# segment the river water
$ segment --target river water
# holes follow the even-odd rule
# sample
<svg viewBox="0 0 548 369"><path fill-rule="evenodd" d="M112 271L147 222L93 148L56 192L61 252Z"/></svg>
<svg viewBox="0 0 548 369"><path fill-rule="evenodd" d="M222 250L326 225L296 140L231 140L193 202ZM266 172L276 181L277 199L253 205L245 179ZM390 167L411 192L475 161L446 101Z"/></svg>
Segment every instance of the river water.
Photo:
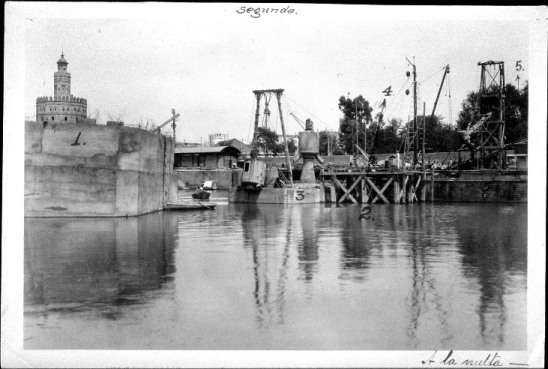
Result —
<svg viewBox="0 0 548 369"><path fill-rule="evenodd" d="M371 213L360 218L362 206L297 205L293 206L227 204L226 192L218 191L213 196L218 205L214 211L161 212L130 219L72 218L25 219L24 349L297 349L412 350L416 349L493 350L526 350L527 284L527 205L500 204L451 204L371 205Z"/></svg>

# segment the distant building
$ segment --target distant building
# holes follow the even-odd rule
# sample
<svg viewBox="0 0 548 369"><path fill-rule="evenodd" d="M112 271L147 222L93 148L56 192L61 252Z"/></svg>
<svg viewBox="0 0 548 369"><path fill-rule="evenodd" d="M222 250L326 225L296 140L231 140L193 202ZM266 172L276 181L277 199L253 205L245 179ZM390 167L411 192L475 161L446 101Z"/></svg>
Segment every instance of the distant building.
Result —
<svg viewBox="0 0 548 369"><path fill-rule="evenodd" d="M513 153L509 150L507 153L507 155L514 158L515 169L522 170L527 170L528 166L527 158L528 154L528 140L524 140L508 145L514 148Z"/></svg>
<svg viewBox="0 0 548 369"><path fill-rule="evenodd" d="M36 98L36 121L45 125L49 122L56 123L80 123L95 124L96 120L87 118L87 100L83 98L73 97L71 94L71 75L67 71L68 63L64 57L64 54L61 54L61 58L57 61L58 71L54 73L54 96L40 97Z"/></svg>
<svg viewBox="0 0 548 369"><path fill-rule="evenodd" d="M251 150L251 146L246 144L241 141L237 139L231 139L227 140L221 141L216 145L221 146L228 146L233 147L239 150L240 151L240 155L245 156L250 154Z"/></svg>
<svg viewBox="0 0 548 369"><path fill-rule="evenodd" d="M219 133L215 133L213 134L209 134L209 145L212 146L216 146L218 145L220 141L227 140L229 136L228 134Z"/></svg>
<svg viewBox="0 0 548 369"><path fill-rule="evenodd" d="M237 165L238 159L240 152L238 149L230 146L214 146L210 147L196 146L194 147L178 147L175 149L174 160L174 164L175 168L189 168L212 169L219 169L232 168Z"/></svg>
<svg viewBox="0 0 548 369"><path fill-rule="evenodd" d="M288 142L291 141L293 141L296 145L298 148L299 144L299 134L286 134L286 138ZM283 134L278 134L278 143L284 143Z"/></svg>

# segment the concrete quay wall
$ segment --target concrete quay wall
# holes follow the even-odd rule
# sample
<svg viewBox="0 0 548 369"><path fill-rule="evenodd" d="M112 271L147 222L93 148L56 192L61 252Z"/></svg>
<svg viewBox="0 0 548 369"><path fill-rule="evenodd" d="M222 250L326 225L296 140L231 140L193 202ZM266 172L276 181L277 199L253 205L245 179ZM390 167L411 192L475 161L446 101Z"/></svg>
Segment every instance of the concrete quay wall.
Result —
<svg viewBox="0 0 548 369"><path fill-rule="evenodd" d="M241 178L242 169L219 169L215 170L187 169L174 169L177 176L178 186L179 189L194 189L200 186L206 181L210 180L215 181L219 190L227 190L238 185L239 185L238 174L239 173L239 178Z"/></svg>
<svg viewBox="0 0 548 369"><path fill-rule="evenodd" d="M169 138L137 128L117 126L67 124L49 124L44 128L40 123L25 123L25 216L30 217L89 216L134 216L163 209L165 203L176 199L176 179L173 175L173 143Z"/></svg>
<svg viewBox="0 0 548 369"><path fill-rule="evenodd" d="M241 190L235 188L229 189L229 202L236 203L250 203L273 204L318 204L324 202L323 194L320 188L320 185L301 185L295 184L295 188L264 188L260 191L256 192Z"/></svg>
<svg viewBox="0 0 548 369"><path fill-rule="evenodd" d="M528 193L527 186L528 180L526 171L501 172L500 173L490 172L471 171L469 172L459 172L455 175L440 173L436 173L434 184L434 202L472 202L527 203ZM427 177L426 192L426 201L430 201L432 185L430 179L432 177Z"/></svg>

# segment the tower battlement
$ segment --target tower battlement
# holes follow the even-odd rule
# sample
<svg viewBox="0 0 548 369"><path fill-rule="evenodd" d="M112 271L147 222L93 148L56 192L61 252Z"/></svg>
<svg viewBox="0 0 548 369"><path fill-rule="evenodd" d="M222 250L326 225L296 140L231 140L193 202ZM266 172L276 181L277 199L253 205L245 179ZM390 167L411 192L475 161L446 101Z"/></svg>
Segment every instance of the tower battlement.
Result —
<svg viewBox="0 0 548 369"><path fill-rule="evenodd" d="M70 97L63 96L61 97L44 96L40 97L36 97L36 103L55 102L67 102L80 103L87 104L87 99L83 98L70 96Z"/></svg>

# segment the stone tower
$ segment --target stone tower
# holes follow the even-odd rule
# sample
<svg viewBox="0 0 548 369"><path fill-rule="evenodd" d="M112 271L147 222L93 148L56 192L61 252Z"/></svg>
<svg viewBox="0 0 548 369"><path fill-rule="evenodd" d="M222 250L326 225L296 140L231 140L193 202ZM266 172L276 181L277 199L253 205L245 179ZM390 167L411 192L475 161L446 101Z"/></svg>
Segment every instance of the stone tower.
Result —
<svg viewBox="0 0 548 369"><path fill-rule="evenodd" d="M67 69L68 63L62 52L61 57L57 62L58 70L54 74L54 96L38 97L36 100L36 116L37 122L43 123L45 127L49 123L80 123L95 124L95 120L91 120L87 118L87 100L83 98L73 97L71 94L71 76Z"/></svg>
<svg viewBox="0 0 548 369"><path fill-rule="evenodd" d="M62 97L70 97L71 75L67 71L68 62L65 60L63 52L60 59L57 62L58 67L58 71L54 73L54 98L58 99Z"/></svg>

